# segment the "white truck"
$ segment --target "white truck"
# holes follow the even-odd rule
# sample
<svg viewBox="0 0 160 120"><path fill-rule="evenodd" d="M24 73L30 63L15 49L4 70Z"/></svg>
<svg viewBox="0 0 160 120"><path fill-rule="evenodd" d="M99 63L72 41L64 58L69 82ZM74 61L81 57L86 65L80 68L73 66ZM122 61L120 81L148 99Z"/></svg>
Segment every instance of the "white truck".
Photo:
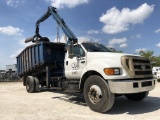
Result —
<svg viewBox="0 0 160 120"><path fill-rule="evenodd" d="M157 77L156 77L158 82L160 82L160 71L157 72Z"/></svg>
<svg viewBox="0 0 160 120"><path fill-rule="evenodd" d="M160 78L160 67L153 67L152 69L153 77L155 77L158 81Z"/></svg>
<svg viewBox="0 0 160 120"><path fill-rule="evenodd" d="M23 79L23 85L26 86L27 92L31 93L38 91L39 87L46 87L61 88L64 90L72 90L76 91L83 92L85 101L91 110L99 112L105 112L111 109L114 103L115 97L121 95L125 95L129 100L140 101L144 99L148 95L149 91L153 90L155 86L155 79L153 78L151 65L149 60L143 57L129 54L115 53L101 44L95 43L77 43L78 40L65 23L63 19L58 15L55 7L49 7L47 12L37 21L36 26L36 35L33 37L28 39L24 42L35 42L35 44L29 46L22 51L17 57L17 63L19 76ZM55 43L49 42L48 38L44 38L39 35L39 23L47 19L51 14L68 38L68 41L66 45L62 43Z"/></svg>

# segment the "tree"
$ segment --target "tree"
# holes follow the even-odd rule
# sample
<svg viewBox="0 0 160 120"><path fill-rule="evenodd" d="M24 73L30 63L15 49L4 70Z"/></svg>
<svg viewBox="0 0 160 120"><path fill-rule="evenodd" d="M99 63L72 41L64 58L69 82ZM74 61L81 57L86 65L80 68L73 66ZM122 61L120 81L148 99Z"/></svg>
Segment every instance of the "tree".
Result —
<svg viewBox="0 0 160 120"><path fill-rule="evenodd" d="M139 55L144 56L142 57L148 58L151 62L153 66L160 66L160 56L153 56L154 52L155 51L149 51L151 50L146 51L142 51L142 49L139 53Z"/></svg>
<svg viewBox="0 0 160 120"><path fill-rule="evenodd" d="M154 51L149 51L151 50L145 51L141 50L139 53L139 55L143 56L144 57L149 59L150 60L154 59L153 58L152 59Z"/></svg>
<svg viewBox="0 0 160 120"><path fill-rule="evenodd" d="M153 62L154 60L153 66L160 66L160 56L153 56Z"/></svg>

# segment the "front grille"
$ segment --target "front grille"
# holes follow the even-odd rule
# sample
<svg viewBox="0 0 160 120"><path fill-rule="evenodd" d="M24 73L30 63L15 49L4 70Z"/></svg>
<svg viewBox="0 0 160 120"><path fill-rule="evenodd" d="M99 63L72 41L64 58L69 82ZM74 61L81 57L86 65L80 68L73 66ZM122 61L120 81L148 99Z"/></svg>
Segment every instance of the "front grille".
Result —
<svg viewBox="0 0 160 120"><path fill-rule="evenodd" d="M135 56L123 56L121 59L122 66L124 67L124 68L128 73L131 78L146 78L153 77L152 74L152 69L151 64L149 60L143 57Z"/></svg>
<svg viewBox="0 0 160 120"><path fill-rule="evenodd" d="M134 65L134 68L137 69L143 69L141 65ZM145 65L145 69L151 69L151 66L149 65Z"/></svg>
<svg viewBox="0 0 160 120"><path fill-rule="evenodd" d="M150 61L148 60L137 59L133 59L133 62L136 63L150 63Z"/></svg>

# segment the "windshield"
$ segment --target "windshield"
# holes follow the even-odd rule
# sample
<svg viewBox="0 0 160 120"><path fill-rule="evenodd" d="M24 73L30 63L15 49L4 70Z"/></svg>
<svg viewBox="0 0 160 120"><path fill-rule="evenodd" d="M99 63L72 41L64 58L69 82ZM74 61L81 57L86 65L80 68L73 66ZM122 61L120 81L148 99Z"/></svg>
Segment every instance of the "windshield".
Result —
<svg viewBox="0 0 160 120"><path fill-rule="evenodd" d="M82 43L82 44L87 51L90 52L112 52L112 51L104 46L104 45L96 43Z"/></svg>

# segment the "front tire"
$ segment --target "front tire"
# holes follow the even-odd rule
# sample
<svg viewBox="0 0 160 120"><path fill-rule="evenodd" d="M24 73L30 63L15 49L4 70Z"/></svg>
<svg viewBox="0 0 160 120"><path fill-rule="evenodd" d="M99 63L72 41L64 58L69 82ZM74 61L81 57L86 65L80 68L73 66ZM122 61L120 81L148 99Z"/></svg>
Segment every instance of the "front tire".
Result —
<svg viewBox="0 0 160 120"><path fill-rule="evenodd" d="M100 77L96 75L94 75L87 78L87 79L84 86L84 97L87 104L90 108L92 110L98 112L105 112L111 109L114 103L114 98L115 98L114 94L110 92L109 86L107 82L103 79Z"/></svg>
<svg viewBox="0 0 160 120"><path fill-rule="evenodd" d="M146 91L146 92L137 93L131 94L126 94L125 97L130 100L136 101L140 101L144 99L148 96L149 92L150 91Z"/></svg>

